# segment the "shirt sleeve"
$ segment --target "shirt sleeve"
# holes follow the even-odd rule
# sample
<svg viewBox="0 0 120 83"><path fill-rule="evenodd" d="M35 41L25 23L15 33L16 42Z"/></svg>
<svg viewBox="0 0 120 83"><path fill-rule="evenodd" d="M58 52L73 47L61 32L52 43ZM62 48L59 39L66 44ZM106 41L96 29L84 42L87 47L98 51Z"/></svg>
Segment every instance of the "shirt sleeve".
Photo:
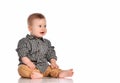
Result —
<svg viewBox="0 0 120 83"><path fill-rule="evenodd" d="M16 50L18 54L19 58L27 56L27 55L29 52L29 51L26 39L24 38L25 39L21 39L18 43L17 49Z"/></svg>
<svg viewBox="0 0 120 83"><path fill-rule="evenodd" d="M51 59L53 59L57 60L56 51L55 53L54 46L51 46L51 42L49 40L48 42L48 46L47 59L49 63Z"/></svg>

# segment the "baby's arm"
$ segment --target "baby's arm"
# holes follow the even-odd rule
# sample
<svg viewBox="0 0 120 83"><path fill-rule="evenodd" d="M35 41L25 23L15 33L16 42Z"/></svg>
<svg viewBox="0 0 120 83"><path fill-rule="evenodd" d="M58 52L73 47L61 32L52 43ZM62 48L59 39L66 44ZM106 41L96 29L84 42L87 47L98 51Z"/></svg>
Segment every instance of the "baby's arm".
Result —
<svg viewBox="0 0 120 83"><path fill-rule="evenodd" d="M31 63L31 60L27 57L22 57L21 59L24 64L25 64L33 70L35 69L35 65L34 65L32 61Z"/></svg>
<svg viewBox="0 0 120 83"><path fill-rule="evenodd" d="M52 46L50 41L48 40L47 39L49 49L48 50L46 58L47 58L48 62L50 62L52 68L59 68L56 62L57 61L57 57L54 49L54 46Z"/></svg>
<svg viewBox="0 0 120 83"><path fill-rule="evenodd" d="M36 68L35 67L35 66L27 56L27 55L29 52L30 45L26 38L21 39L18 43L18 46L16 50L21 61L25 64L32 69Z"/></svg>

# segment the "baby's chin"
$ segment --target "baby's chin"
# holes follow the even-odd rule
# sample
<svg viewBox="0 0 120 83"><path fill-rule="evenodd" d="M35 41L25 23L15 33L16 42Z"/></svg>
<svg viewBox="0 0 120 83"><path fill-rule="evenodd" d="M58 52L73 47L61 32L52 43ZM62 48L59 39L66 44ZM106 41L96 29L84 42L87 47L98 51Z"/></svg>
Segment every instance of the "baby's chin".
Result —
<svg viewBox="0 0 120 83"><path fill-rule="evenodd" d="M39 37L37 38L43 37L43 35L39 35L35 37Z"/></svg>
<svg viewBox="0 0 120 83"><path fill-rule="evenodd" d="M46 34L44 33L38 33L36 34L33 35L39 38L44 36Z"/></svg>
<svg viewBox="0 0 120 83"><path fill-rule="evenodd" d="M42 37L46 34L40 34L36 37Z"/></svg>

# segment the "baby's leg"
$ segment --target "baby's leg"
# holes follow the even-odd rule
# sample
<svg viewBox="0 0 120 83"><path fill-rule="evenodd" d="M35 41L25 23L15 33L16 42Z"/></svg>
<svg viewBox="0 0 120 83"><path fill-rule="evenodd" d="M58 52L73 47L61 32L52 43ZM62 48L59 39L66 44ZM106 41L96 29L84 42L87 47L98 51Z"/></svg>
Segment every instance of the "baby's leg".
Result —
<svg viewBox="0 0 120 83"><path fill-rule="evenodd" d="M18 69L18 71L21 77L30 78L34 79L38 78L42 78L43 76L38 69L32 70L27 66L25 65L20 65Z"/></svg>
<svg viewBox="0 0 120 83"><path fill-rule="evenodd" d="M20 65L18 68L19 75L22 77L29 78L30 78L32 71L28 66L24 65Z"/></svg>
<svg viewBox="0 0 120 83"><path fill-rule="evenodd" d="M73 69L68 69L70 70L62 70L59 74L60 79L61 78L66 77L72 77L73 73Z"/></svg>

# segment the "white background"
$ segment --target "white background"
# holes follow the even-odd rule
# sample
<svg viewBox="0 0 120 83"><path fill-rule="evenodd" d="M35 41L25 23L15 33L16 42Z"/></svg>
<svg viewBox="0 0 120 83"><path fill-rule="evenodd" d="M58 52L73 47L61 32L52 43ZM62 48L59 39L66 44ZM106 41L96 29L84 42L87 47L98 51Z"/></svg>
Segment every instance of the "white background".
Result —
<svg viewBox="0 0 120 83"><path fill-rule="evenodd" d="M27 18L31 13L35 13L38 12L44 14L47 20L47 26L48 32L45 37L46 38L50 40L55 47L56 53L58 57L58 62L59 66L63 69L66 69L73 68L75 73L73 77L74 83L120 83L120 4L119 0L0 0L0 55L0 81L10 82L17 83L17 80L20 78L17 72L18 58L17 54L15 50L17 47L18 40L24 37L29 33L27 27Z"/></svg>

